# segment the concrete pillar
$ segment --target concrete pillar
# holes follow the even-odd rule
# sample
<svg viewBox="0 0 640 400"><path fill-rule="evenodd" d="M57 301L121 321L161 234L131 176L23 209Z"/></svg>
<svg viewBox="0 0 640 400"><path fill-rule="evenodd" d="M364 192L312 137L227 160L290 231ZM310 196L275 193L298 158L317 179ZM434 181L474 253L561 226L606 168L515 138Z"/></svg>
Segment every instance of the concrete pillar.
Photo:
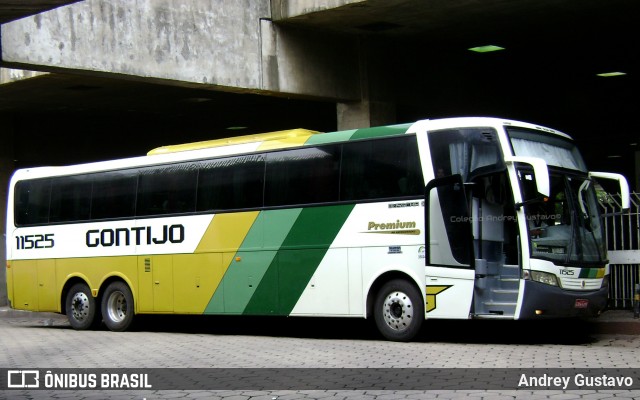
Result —
<svg viewBox="0 0 640 400"><path fill-rule="evenodd" d="M340 103L337 104L337 130L346 130L393 124L397 122L396 117L396 112L395 103L389 102L375 102L365 99L358 102Z"/></svg>
<svg viewBox="0 0 640 400"><path fill-rule="evenodd" d="M12 121L7 115L0 114L0 261L2 265L0 269L0 306L7 306L6 269L6 243L7 239L5 235L7 222L6 221L6 216L8 184L10 177L14 170L14 151L13 147L14 133Z"/></svg>
<svg viewBox="0 0 640 400"><path fill-rule="evenodd" d="M385 55L385 47L373 47L367 39L361 38L358 42L358 75L360 90L360 100L353 102L338 102L337 107L337 124L338 130L345 130L392 124L396 122L396 104L391 101L393 90L386 64L389 57Z"/></svg>

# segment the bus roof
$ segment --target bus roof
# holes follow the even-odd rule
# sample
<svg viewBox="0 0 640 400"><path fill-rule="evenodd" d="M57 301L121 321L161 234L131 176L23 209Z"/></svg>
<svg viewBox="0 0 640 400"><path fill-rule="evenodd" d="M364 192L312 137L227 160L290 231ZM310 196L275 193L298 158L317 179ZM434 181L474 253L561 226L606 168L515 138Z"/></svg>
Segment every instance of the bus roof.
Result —
<svg viewBox="0 0 640 400"><path fill-rule="evenodd" d="M164 146L153 149L143 156L92 162L83 164L43 167L30 167L14 171L13 178L19 179L66 175L84 172L94 172L109 169L117 169L185 161L197 158L207 158L302 146L309 146L398 135L456 127L487 126L518 126L543 131L571 139L570 136L558 131L524 122L490 117L461 117L441 119L421 120L415 122L338 131L324 133L306 129L293 129L182 144Z"/></svg>
<svg viewBox="0 0 640 400"><path fill-rule="evenodd" d="M299 145L310 145L358 139L401 134L406 133L411 123L390 125L324 133L305 129L295 129L233 137L158 147L149 151L147 156L197 150L252 143L260 143L260 150L284 148Z"/></svg>
<svg viewBox="0 0 640 400"><path fill-rule="evenodd" d="M157 147L148 152L147 156L175 153L194 150L200 150L246 144L258 144L260 150L285 148L294 146L318 144L400 134L407 133L412 125L421 126L429 130L456 127L483 125L498 126L517 126L542 131L571 139L569 135L553 129L520 121L489 117L457 117L455 118L427 119L413 123L408 123L347 130L325 133L301 128L217 139Z"/></svg>
<svg viewBox="0 0 640 400"><path fill-rule="evenodd" d="M210 148L249 143L264 142L279 142L277 143L296 141L296 139L302 140L306 140L312 135L320 133L316 131L304 129L293 129L263 133L248 135L225 138L165 146L160 147L150 150L146 155L153 155L170 153Z"/></svg>

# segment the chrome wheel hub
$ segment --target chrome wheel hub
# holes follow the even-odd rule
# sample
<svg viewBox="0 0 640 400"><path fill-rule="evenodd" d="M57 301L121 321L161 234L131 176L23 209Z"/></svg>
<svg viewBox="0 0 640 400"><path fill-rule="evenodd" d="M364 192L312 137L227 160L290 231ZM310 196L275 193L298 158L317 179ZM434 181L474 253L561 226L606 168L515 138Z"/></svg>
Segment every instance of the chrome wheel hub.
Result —
<svg viewBox="0 0 640 400"><path fill-rule="evenodd" d="M126 298L122 292L117 291L110 295L107 304L107 311L109 319L115 322L119 322L123 321L126 317L128 308Z"/></svg>
<svg viewBox="0 0 640 400"><path fill-rule="evenodd" d="M90 305L88 296L84 292L79 292L74 294L71 301L71 307L73 318L79 321L83 321L84 319L88 318L90 310Z"/></svg>
<svg viewBox="0 0 640 400"><path fill-rule="evenodd" d="M383 304L383 314L386 324L392 329L398 331L403 331L409 328L413 315L413 305L408 295L402 292L396 291L389 294L386 298Z"/></svg>

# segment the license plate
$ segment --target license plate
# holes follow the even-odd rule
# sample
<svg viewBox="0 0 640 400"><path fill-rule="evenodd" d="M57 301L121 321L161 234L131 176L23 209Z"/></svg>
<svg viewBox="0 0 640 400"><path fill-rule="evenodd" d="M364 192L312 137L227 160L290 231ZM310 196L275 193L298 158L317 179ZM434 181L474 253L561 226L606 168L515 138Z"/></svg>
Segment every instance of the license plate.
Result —
<svg viewBox="0 0 640 400"><path fill-rule="evenodd" d="M579 309L583 309L588 307L589 301L588 299L576 299L575 301L575 305L574 307Z"/></svg>

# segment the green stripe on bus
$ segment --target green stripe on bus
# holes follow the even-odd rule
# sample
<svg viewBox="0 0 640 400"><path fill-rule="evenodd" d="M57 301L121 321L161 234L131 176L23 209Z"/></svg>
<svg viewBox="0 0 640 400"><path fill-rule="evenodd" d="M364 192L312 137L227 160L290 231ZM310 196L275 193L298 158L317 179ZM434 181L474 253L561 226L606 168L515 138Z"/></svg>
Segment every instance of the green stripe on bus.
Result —
<svg viewBox="0 0 640 400"><path fill-rule="evenodd" d="M205 313L224 313L241 314L254 293L258 285L263 279L268 268L272 263L277 253L276 252L281 246L301 212L301 208L281 210L264 211L259 214L233 258L219 286L205 309ZM267 229L269 234L265 236Z"/></svg>
<svg viewBox="0 0 640 400"><path fill-rule="evenodd" d="M272 262L244 311L245 315L289 315L302 294L333 241L355 205L344 206L315 207L303 209L284 241L281 248Z"/></svg>
<svg viewBox="0 0 640 400"><path fill-rule="evenodd" d="M371 138L404 134L409 128L412 124L408 123L408 124L391 125L387 126L376 127L359 129L351 136L351 140Z"/></svg>
<svg viewBox="0 0 640 400"><path fill-rule="evenodd" d="M582 268L579 275L579 278L600 278L604 276L604 269L602 268Z"/></svg>
<svg viewBox="0 0 640 400"><path fill-rule="evenodd" d="M317 145L338 142L344 141L348 141L356 131L355 128L354 130L350 130L334 132L312 135L305 143L305 145Z"/></svg>

